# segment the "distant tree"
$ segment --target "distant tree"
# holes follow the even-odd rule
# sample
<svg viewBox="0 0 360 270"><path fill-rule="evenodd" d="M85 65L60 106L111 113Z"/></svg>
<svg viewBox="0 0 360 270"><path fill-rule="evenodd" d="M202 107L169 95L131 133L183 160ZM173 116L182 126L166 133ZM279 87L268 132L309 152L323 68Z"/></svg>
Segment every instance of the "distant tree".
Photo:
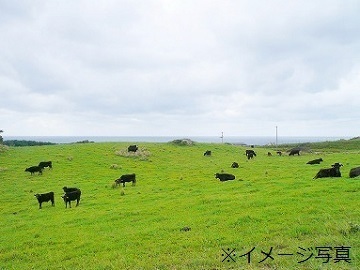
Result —
<svg viewBox="0 0 360 270"><path fill-rule="evenodd" d="M3 138L0 134L0 144L4 143L3 142ZM0 133L3 133L3 130L0 130Z"/></svg>

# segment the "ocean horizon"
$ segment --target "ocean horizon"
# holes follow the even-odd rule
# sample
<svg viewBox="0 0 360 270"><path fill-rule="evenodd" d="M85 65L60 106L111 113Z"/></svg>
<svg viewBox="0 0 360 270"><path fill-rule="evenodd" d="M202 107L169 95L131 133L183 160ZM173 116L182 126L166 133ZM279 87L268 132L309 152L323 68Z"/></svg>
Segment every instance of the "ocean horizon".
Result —
<svg viewBox="0 0 360 270"><path fill-rule="evenodd" d="M177 139L188 139L200 143L225 143L251 145L271 145L293 143L319 142L328 141L333 141L351 139L351 137L339 136L338 137L332 136L278 136L277 138L274 136L225 136L222 138L219 136L3 136L3 140L24 140L42 142L47 142L60 144L67 143L74 143L83 141L100 142L128 142L135 143L148 142L161 143L170 142Z"/></svg>

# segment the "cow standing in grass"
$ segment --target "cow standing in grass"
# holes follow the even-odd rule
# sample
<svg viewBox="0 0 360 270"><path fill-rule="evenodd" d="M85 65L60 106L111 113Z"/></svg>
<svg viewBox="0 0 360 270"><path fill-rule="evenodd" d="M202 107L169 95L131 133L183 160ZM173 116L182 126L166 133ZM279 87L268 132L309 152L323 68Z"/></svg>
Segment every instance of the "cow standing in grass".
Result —
<svg viewBox="0 0 360 270"><path fill-rule="evenodd" d="M39 209L42 209L42 203L45 202L51 201L53 207L54 206L55 206L54 196L54 192L47 192L49 193L37 194L34 195L37 199L39 203Z"/></svg>
<svg viewBox="0 0 360 270"><path fill-rule="evenodd" d="M138 149L137 145L130 145L128 148L128 152L136 152Z"/></svg>
<svg viewBox="0 0 360 270"><path fill-rule="evenodd" d="M254 150L246 150L245 153L246 157L247 155L248 160L254 158L252 157L256 156L256 154Z"/></svg>
<svg viewBox="0 0 360 270"><path fill-rule="evenodd" d="M48 168L52 169L52 161L42 161L44 162L40 162L38 166L44 169L46 167L50 167Z"/></svg>
<svg viewBox="0 0 360 270"><path fill-rule="evenodd" d="M134 172L133 174L129 174L121 175L120 178L116 179L115 182L116 185L122 184L123 186L124 187L125 187L125 183L128 182L132 182L133 187L136 183L136 176Z"/></svg>
<svg viewBox="0 0 360 270"><path fill-rule="evenodd" d="M37 173L42 174L42 172L43 168L38 166L32 166L30 167L25 169L26 172L30 172L32 176L35 172L39 172Z"/></svg>
<svg viewBox="0 0 360 270"><path fill-rule="evenodd" d="M290 156L292 156L296 155L300 156L300 149L298 149L294 148L296 149L291 149L289 155Z"/></svg>
<svg viewBox="0 0 360 270"><path fill-rule="evenodd" d="M69 204L69 208L71 208L71 201L77 201L76 206L76 208L79 204L81 195L81 191L82 190L78 189L77 190L69 192L66 192L62 197L65 203L66 209L68 204Z"/></svg>

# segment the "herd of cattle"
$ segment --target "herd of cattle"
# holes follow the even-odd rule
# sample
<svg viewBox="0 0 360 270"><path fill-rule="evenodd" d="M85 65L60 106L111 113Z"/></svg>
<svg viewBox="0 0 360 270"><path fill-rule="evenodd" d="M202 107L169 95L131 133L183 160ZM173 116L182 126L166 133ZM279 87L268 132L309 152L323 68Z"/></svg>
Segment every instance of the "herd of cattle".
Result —
<svg viewBox="0 0 360 270"><path fill-rule="evenodd" d="M80 201L81 194L81 190L78 188L73 188L63 187L64 194L61 196L63 199L65 203L66 209L68 204L71 209L71 201L75 201L76 199L77 203L76 206L78 206ZM55 206L54 192L50 192L41 194L37 194L33 195L37 198L39 205L39 209L43 208L42 207L42 203L45 202L51 201L53 207L54 206Z"/></svg>
<svg viewBox="0 0 360 270"><path fill-rule="evenodd" d="M60 197L62 197L65 203L65 207L69 206L71 209L71 201L76 201L76 206L78 206L80 201L81 194L81 190L79 188L73 187L70 188L65 186L63 188L64 194ZM336 162L329 168L320 169L313 179L329 177L341 177L340 167L343 166L341 163ZM121 184L124 188L126 183L132 183L132 185L136 185L136 177L135 172L131 174L126 174L122 175L114 181L114 185L117 186ZM44 168L48 168L52 169L52 161L42 161L36 166L32 166L24 170L32 175L37 171L41 175ZM54 193L52 190L51 192L39 194L34 195L38 201L39 205L40 210L43 202L51 202L53 207L55 204ZM216 173L214 177L222 182L231 180L235 180L235 175L228 173ZM349 177L352 178L356 177L360 175L360 166L351 169L349 173ZM248 160L253 159L256 155L255 151L251 149L252 150L246 150L245 154ZM311 160L306 163L312 165L319 164L323 161L322 157L317 159ZM300 155L300 149L293 149L289 151L289 156ZM135 145L130 145L128 148L128 152L136 152L139 148ZM231 168L239 168L239 164L236 162L231 163ZM204 152L204 156L211 156L212 152L208 150ZM283 155L281 151L276 152L279 156ZM272 155L269 151L268 156Z"/></svg>
<svg viewBox="0 0 360 270"><path fill-rule="evenodd" d="M320 169L313 179L331 177L341 177L340 167L344 165L337 162L333 164L331 168ZM235 180L235 175L227 173L216 173L215 178L219 179L221 182L231 180ZM351 169L349 173L349 177L352 178L356 177L360 175L360 167L356 167ZM256 158L256 154L254 150L251 149L244 152L248 159ZM311 160L306 163L312 165L319 164L323 161L322 157L317 159ZM296 155L300 156L300 149L291 149L288 156L292 156ZM238 168L239 166L238 162L233 162L231 166L233 168ZM204 154L204 156L210 156L212 151L207 150ZM282 156L282 152L280 151L275 152L280 156ZM271 152L268 152L268 156L272 156Z"/></svg>

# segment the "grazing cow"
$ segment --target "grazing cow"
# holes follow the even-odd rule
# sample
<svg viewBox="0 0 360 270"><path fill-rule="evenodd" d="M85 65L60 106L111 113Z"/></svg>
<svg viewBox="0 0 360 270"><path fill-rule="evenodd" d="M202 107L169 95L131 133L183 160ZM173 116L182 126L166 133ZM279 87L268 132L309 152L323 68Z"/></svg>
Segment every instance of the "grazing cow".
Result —
<svg viewBox="0 0 360 270"><path fill-rule="evenodd" d="M38 166L31 166L33 167L26 168L25 171L30 172L32 176L35 172L39 172L39 174L43 174L42 173L43 168Z"/></svg>
<svg viewBox="0 0 360 270"><path fill-rule="evenodd" d="M125 187L125 183L128 182L132 182L133 187L136 183L136 176L134 172L133 174L129 174L121 175L120 178L116 179L115 181L116 185L118 185L122 183L123 185L123 187Z"/></svg>
<svg viewBox="0 0 360 270"><path fill-rule="evenodd" d="M138 149L137 145L130 145L128 148L128 152L136 152Z"/></svg>
<svg viewBox="0 0 360 270"><path fill-rule="evenodd" d="M218 180L223 181L234 180L235 178L235 176L233 174L223 173L216 173L215 176L215 178L220 179Z"/></svg>
<svg viewBox="0 0 360 270"><path fill-rule="evenodd" d="M52 166L52 161L42 161L44 162L40 162L38 166L44 169L45 167L49 167L51 170Z"/></svg>
<svg viewBox="0 0 360 270"><path fill-rule="evenodd" d="M299 157L300 153L300 149L291 149L289 155L289 156L293 156L297 154Z"/></svg>
<svg viewBox="0 0 360 270"><path fill-rule="evenodd" d="M74 187L68 187L64 186L63 189L64 192L67 193L77 191L81 189Z"/></svg>
<svg viewBox="0 0 360 270"><path fill-rule="evenodd" d="M254 158L252 157L256 156L256 154L254 150L246 150L245 153L246 157L247 155L248 160Z"/></svg>
<svg viewBox="0 0 360 270"><path fill-rule="evenodd" d="M306 164L310 164L311 165L315 164L319 164L324 160L321 158L317 158L319 159L315 159L307 162Z"/></svg>
<svg viewBox="0 0 360 270"><path fill-rule="evenodd" d="M239 164L237 162L233 162L231 166L233 168L239 168Z"/></svg>
<svg viewBox="0 0 360 270"><path fill-rule="evenodd" d="M275 152L280 156L282 156L282 152L280 151Z"/></svg>
<svg viewBox="0 0 360 270"><path fill-rule="evenodd" d="M65 203L67 209L67 205L69 204L69 208L71 208L71 201L75 201L76 199L77 203L76 206L78 206L80 201L81 194L81 190L79 189L76 190L71 192L66 192L62 197Z"/></svg>
<svg viewBox="0 0 360 270"><path fill-rule="evenodd" d="M203 155L206 156L211 156L211 151L207 150L208 151L205 151Z"/></svg>
<svg viewBox="0 0 360 270"><path fill-rule="evenodd" d="M42 209L42 203L45 202L51 201L53 207L54 205L55 207L54 196L54 192L50 192L48 193L40 194L36 194L34 195L37 199L39 203L39 209Z"/></svg>
<svg viewBox="0 0 360 270"><path fill-rule="evenodd" d="M331 164L332 168L320 169L318 173L317 173L313 179L329 177L341 177L340 168L343 165L339 163L336 163L332 165Z"/></svg>
<svg viewBox="0 0 360 270"><path fill-rule="evenodd" d="M180 231L185 231L183 232L191 231L191 227L186 226L186 227L181 228Z"/></svg>
<svg viewBox="0 0 360 270"><path fill-rule="evenodd" d="M269 152L267 154L269 157L273 155L271 154L273 153Z"/></svg>
<svg viewBox="0 0 360 270"><path fill-rule="evenodd" d="M352 168L349 173L349 177L352 178L356 177L360 175L360 167L354 167L356 168Z"/></svg>

